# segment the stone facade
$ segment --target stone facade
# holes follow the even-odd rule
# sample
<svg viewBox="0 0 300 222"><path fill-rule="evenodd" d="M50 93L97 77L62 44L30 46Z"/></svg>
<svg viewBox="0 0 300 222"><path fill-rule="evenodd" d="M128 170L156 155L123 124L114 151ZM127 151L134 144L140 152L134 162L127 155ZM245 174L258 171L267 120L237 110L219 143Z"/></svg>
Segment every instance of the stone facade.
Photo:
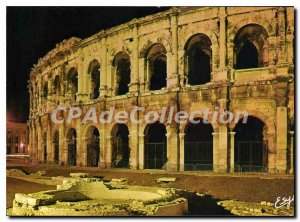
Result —
<svg viewBox="0 0 300 222"><path fill-rule="evenodd" d="M248 112L261 136L249 140L237 139L242 137L243 126L233 123L227 125L219 123L212 124L205 142L212 147L204 159L197 162L189 149L187 124L167 123L163 124L166 133L164 143L166 164L159 168L175 171L206 169L218 172L262 171L272 173L293 173L294 159L293 153L294 117L294 7L176 7L164 12L138 19L98 33L86 39L71 38L60 43L34 66L31 72L28 87L30 94L30 154L33 162L42 162L81 166L97 166L107 168L114 166L114 155L116 123L106 124L81 124L82 117L69 123L55 124L50 121L50 113L58 106L80 106L85 114L90 106L94 106L98 112L110 109L113 105L116 111L130 111L134 106L145 107L145 111L160 111L162 107L175 107L175 111L192 111L204 109L235 112L244 110ZM145 154L150 128L145 124L138 125L129 122L125 124L128 131L128 167L135 169L153 168L144 164L150 157ZM93 154L98 156L94 161L90 161L89 145L92 139L93 128L97 130L99 151ZM237 146L247 149L246 156L251 155L250 159L237 152ZM75 154L68 152L70 145L76 148ZM75 155L74 163L70 162L70 155ZM194 148L200 152L196 156L201 156L202 148ZM59 114L66 119L66 111ZM256 143L259 147L265 151L255 149ZM243 164L249 166L240 170ZM251 157L259 159L256 163ZM206 163L205 158L212 158ZM138 118L144 118L143 113Z"/></svg>

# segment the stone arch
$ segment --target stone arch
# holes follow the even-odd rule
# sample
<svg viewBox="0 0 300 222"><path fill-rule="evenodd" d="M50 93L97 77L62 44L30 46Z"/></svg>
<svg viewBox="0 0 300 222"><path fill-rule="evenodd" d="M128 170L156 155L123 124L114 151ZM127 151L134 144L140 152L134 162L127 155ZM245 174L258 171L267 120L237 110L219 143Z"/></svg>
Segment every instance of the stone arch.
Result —
<svg viewBox="0 0 300 222"><path fill-rule="evenodd" d="M200 33L207 36L210 40L211 41L211 45L216 46L216 47L219 46L219 42L216 33L207 27L207 28L200 27L196 29L188 28L183 29L181 36L181 37L179 40L179 48L184 49L185 44L186 44L190 37L194 36L195 35Z"/></svg>
<svg viewBox="0 0 300 222"><path fill-rule="evenodd" d="M130 153L129 140L129 129L127 125L128 124L124 124L116 123L111 127L110 131L112 152L112 167L121 168L128 168L129 166Z"/></svg>
<svg viewBox="0 0 300 222"><path fill-rule="evenodd" d="M265 124L266 128L266 130L267 134L271 135L275 134L275 127L274 120L270 117L267 116L263 113L259 111L255 110L247 110L248 116L251 116L256 118L260 120ZM229 125L229 127L231 130L232 131L235 127L237 123L239 121L244 117L241 115L240 114L238 121L232 121L231 122Z"/></svg>
<svg viewBox="0 0 300 222"><path fill-rule="evenodd" d="M234 166L235 164L234 170L238 172L267 172L268 160L268 136L266 132L266 128L265 123L258 118L257 117L249 116L247 122L243 123L241 119L236 125L234 129L235 133L234 156Z"/></svg>
<svg viewBox="0 0 300 222"><path fill-rule="evenodd" d="M83 135L85 135L86 149L86 165L90 167L98 167L99 162L100 158L100 135L100 131L97 126L94 125L96 124L89 124L86 128Z"/></svg>
<svg viewBox="0 0 300 222"><path fill-rule="evenodd" d="M256 68L261 67L268 66L269 62L269 47L268 34L266 30L260 25L251 23L242 27L237 31L233 41L234 45L233 64L235 69L239 69Z"/></svg>
<svg viewBox="0 0 300 222"><path fill-rule="evenodd" d="M206 119L211 125L213 129L213 132L217 132L219 127L219 124L217 120L215 123L211 123L210 119ZM188 120L184 123L180 124L180 132L183 133L184 133L186 128L187 128L188 124L190 124L189 120ZM194 119L201 119L201 121L205 120L204 117L203 113L199 114L194 115ZM210 109L208 110L214 110L212 109L214 108Z"/></svg>
<svg viewBox="0 0 300 222"><path fill-rule="evenodd" d="M77 158L77 143L78 137L76 129L72 127L71 127L67 129L66 133L66 137L67 153L67 164L72 166L76 166Z"/></svg>
<svg viewBox="0 0 300 222"><path fill-rule="evenodd" d="M193 85L199 85L207 83L211 81L212 63L213 54L212 49L212 43L210 38L206 35L202 33L196 33L188 38L185 44L184 49L184 66L185 72L187 76L187 80L188 84Z"/></svg>
<svg viewBox="0 0 300 222"><path fill-rule="evenodd" d="M156 44L160 44L163 45L166 51L166 53L170 53L172 52L170 43L169 42L165 37L159 37L153 41L151 40L147 40L145 44L143 46L140 51L140 57L143 58L147 57L148 52L151 47Z"/></svg>
<svg viewBox="0 0 300 222"><path fill-rule="evenodd" d="M131 79L131 65L130 56L128 52L124 51L120 51L114 55L112 62L113 71L112 75L114 86L115 84L115 95L123 95L129 92L129 86Z"/></svg>
<svg viewBox="0 0 300 222"><path fill-rule="evenodd" d="M167 159L167 127L163 124L158 121L156 122L151 124L147 124L147 125L144 130L144 164L146 169L166 169Z"/></svg>
<svg viewBox="0 0 300 222"><path fill-rule="evenodd" d="M68 91L71 96L71 100L74 101L78 100L77 99L78 87L78 72L76 68L75 67L71 67L73 68L70 68L67 74L67 78L68 88L67 86Z"/></svg>
<svg viewBox="0 0 300 222"><path fill-rule="evenodd" d="M234 39L238 31L243 27L250 24L254 24L262 26L267 32L269 37L277 35L276 34L275 29L270 22L266 19L259 17L248 17L244 19L243 19L239 22L230 30L228 38L228 42L233 43L234 41Z"/></svg>
<svg viewBox="0 0 300 222"><path fill-rule="evenodd" d="M184 169L190 171L206 171L213 170L213 148L214 150L213 143L213 134L214 130L212 124L208 123L204 123L203 119L199 118L193 118L201 122L197 123L193 123L188 121L184 129Z"/></svg>
<svg viewBox="0 0 300 222"><path fill-rule="evenodd" d="M163 44L161 43L153 43L155 44L150 44L147 49L144 53L145 63L146 77L148 84L147 88L150 90L159 90L166 87L167 85L167 50Z"/></svg>
<svg viewBox="0 0 300 222"><path fill-rule="evenodd" d="M91 94L91 99L96 99L99 97L100 93L99 89L100 87L100 63L97 59L93 59L89 64L87 72L89 75L90 82Z"/></svg>

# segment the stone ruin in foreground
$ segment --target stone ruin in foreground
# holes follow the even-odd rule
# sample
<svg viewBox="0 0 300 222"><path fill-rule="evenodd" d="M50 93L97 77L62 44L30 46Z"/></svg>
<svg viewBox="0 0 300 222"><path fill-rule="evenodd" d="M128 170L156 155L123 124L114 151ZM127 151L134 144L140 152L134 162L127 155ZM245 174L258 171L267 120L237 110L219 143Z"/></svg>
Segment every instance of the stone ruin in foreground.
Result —
<svg viewBox="0 0 300 222"><path fill-rule="evenodd" d="M87 178L88 174L71 174L72 177L62 178L62 185L57 185L57 189L29 194L25 194L17 193L14 198L12 216L137 216L141 215L152 216L185 215L188 211L188 204L186 199L180 196L178 190L167 188L132 186L126 185L126 180L113 180L110 182L105 182L98 178Z"/></svg>

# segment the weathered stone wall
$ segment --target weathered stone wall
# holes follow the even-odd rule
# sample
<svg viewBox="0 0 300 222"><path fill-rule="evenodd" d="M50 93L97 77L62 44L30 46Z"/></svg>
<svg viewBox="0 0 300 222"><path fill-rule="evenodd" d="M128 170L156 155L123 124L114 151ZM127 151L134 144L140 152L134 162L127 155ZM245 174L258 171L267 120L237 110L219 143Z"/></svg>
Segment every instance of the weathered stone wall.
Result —
<svg viewBox="0 0 300 222"><path fill-rule="evenodd" d="M250 115L259 119L265 124L267 136L268 172L293 173L294 98L294 9L290 7L177 7L164 12L131 21L116 27L102 31L86 39L71 38L59 44L35 65L31 73L28 87L30 94L30 154L34 162L43 162L44 148L47 143L47 162L54 163L54 132L59 131L59 164L67 164L67 145L66 134L71 127L77 130L77 166L87 166L87 131L91 125L96 126L100 133L100 167L111 167L111 151L112 130L115 123L107 124L95 124L81 125L82 118L74 120L69 124L53 124L50 120L50 112L58 106L80 106L85 114L89 107L95 106L97 112L108 110L114 105L116 111L125 110L129 112L133 106L145 106L145 112L155 110L160 111L162 107L174 106L176 111L193 111L206 108L212 110L247 111ZM188 76L185 46L190 37L197 34L205 35L210 39L212 55L210 59L211 67L210 82L200 85L191 85L187 83ZM258 25L264 34L264 45L258 53L262 59L260 68L242 69L235 69L237 61L235 50L236 36L240 35L242 29L249 25ZM233 172L234 129L235 125L213 124L213 138L214 172ZM168 170L184 170L184 145L185 125L179 125L174 122L166 125L167 133L167 146ZM155 44L161 45L167 58L167 83L165 89L149 91L150 74L147 57L148 50ZM146 125L137 125L129 123L130 168L137 169L144 169L144 136ZM130 77L129 92L124 95L116 95L117 79L116 68L113 64L120 51L130 56ZM90 64L96 60L100 65L100 95L98 99L91 99L93 83L89 71ZM69 70L76 70L78 74L78 87L75 100L68 79ZM44 132L47 139L43 140ZM67 113L62 112L65 118ZM54 80L59 77L59 81Z"/></svg>

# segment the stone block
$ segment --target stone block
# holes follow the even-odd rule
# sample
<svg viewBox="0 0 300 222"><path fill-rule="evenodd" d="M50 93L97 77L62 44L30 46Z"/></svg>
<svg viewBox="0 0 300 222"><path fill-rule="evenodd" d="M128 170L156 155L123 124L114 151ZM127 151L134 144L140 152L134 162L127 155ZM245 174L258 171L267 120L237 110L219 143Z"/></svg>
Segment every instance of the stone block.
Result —
<svg viewBox="0 0 300 222"><path fill-rule="evenodd" d="M85 178L89 177L89 173L70 173L70 177L74 177Z"/></svg>
<svg viewBox="0 0 300 222"><path fill-rule="evenodd" d="M261 201L260 205L261 204L263 206L267 205L267 202L265 201Z"/></svg>
<svg viewBox="0 0 300 222"><path fill-rule="evenodd" d="M128 179L126 178L112 178L111 181L114 182L123 183L128 181Z"/></svg>
<svg viewBox="0 0 300 222"><path fill-rule="evenodd" d="M32 206L36 206L40 205L41 201L40 199L28 197L27 200L28 205Z"/></svg>
<svg viewBox="0 0 300 222"><path fill-rule="evenodd" d="M176 180L176 178L172 177L160 177L162 178L158 178L157 181L158 182L175 182Z"/></svg>

